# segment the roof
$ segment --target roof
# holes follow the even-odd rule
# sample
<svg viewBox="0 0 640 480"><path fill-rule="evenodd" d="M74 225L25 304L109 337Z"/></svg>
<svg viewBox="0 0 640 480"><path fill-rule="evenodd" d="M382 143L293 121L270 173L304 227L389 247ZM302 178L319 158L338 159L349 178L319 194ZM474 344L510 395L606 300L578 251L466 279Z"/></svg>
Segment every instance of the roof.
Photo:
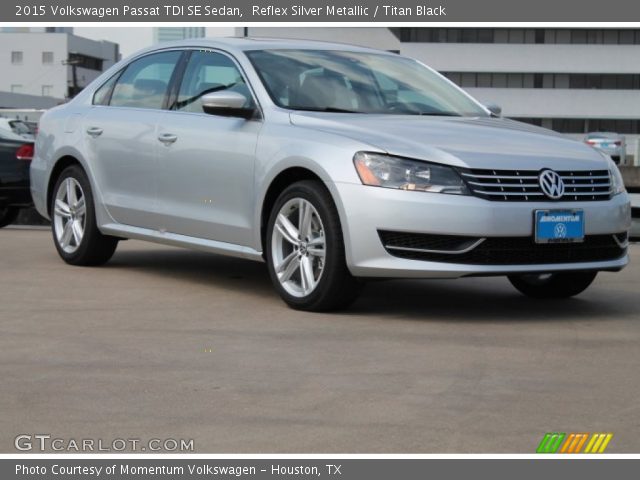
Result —
<svg viewBox="0 0 640 480"><path fill-rule="evenodd" d="M193 46L216 48L239 51L274 49L300 49L323 50L340 50L370 52L375 52L380 53L384 51L342 43L338 43L318 41L295 39L261 38L253 37L212 37L210 38L198 38L169 42L164 42L148 49L153 50L160 48L182 47Z"/></svg>

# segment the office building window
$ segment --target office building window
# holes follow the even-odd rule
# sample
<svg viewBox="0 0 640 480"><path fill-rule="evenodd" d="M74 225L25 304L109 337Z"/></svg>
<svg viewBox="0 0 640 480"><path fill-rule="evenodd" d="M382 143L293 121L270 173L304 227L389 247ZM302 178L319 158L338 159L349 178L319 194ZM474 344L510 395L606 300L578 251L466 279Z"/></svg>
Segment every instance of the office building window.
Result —
<svg viewBox="0 0 640 480"><path fill-rule="evenodd" d="M42 53L42 63L45 65L52 65L54 62L54 56L53 52L49 51L45 51L43 52Z"/></svg>
<svg viewBox="0 0 640 480"><path fill-rule="evenodd" d="M494 73L440 72L445 76L458 85L464 88L523 88L566 89L593 89L616 90L640 90L640 74L584 74L522 73Z"/></svg>
<svg viewBox="0 0 640 480"><path fill-rule="evenodd" d="M21 84L12 84L10 88L12 93L21 93L23 88L23 85Z"/></svg>
<svg viewBox="0 0 640 480"><path fill-rule="evenodd" d="M394 28L390 29L399 40L403 42L444 43L496 43L531 44L640 44L640 29L567 29L501 28L447 28L409 27L407 28Z"/></svg>
<svg viewBox="0 0 640 480"><path fill-rule="evenodd" d="M14 65L19 65L23 63L23 52L21 51L12 51L11 54L11 63Z"/></svg>
<svg viewBox="0 0 640 480"><path fill-rule="evenodd" d="M512 119L522 122L544 127L549 128L561 133L572 134L583 134L591 132L616 132L622 134L640 134L640 121L627 119L595 119L573 118L526 118L521 117Z"/></svg>
<svg viewBox="0 0 640 480"><path fill-rule="evenodd" d="M51 85L42 85L42 96L52 96L53 90L53 86Z"/></svg>
<svg viewBox="0 0 640 480"><path fill-rule="evenodd" d="M84 68L91 70L102 71L103 69L103 59L82 54L76 53L70 53L68 61L70 65L75 65L79 67Z"/></svg>

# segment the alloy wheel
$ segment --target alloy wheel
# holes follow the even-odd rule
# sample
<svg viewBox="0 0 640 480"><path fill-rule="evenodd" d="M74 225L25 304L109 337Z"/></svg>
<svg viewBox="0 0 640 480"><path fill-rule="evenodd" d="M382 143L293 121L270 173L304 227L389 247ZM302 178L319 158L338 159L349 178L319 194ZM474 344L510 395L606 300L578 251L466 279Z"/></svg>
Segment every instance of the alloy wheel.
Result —
<svg viewBox="0 0 640 480"><path fill-rule="evenodd" d="M314 291L320 280L324 270L326 254L326 244L324 227L318 212L311 202L302 198L292 198L284 204L278 213L272 232L271 252L273 263L278 280L286 292L295 297L305 297Z"/></svg>
<svg viewBox="0 0 640 480"><path fill-rule="evenodd" d="M79 247L84 236L86 221L86 206L85 195L79 182L74 177L67 177L60 185L56 193L54 209L54 228L56 239L61 249L65 252L70 254L75 252Z"/></svg>

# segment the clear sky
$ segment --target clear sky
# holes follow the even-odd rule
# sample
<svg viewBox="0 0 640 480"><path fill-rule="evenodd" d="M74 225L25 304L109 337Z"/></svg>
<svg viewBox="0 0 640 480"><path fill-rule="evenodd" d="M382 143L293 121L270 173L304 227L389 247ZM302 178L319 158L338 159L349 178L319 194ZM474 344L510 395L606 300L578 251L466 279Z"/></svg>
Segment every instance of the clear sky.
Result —
<svg viewBox="0 0 640 480"><path fill-rule="evenodd" d="M123 58L133 53L138 50L153 45L153 27L129 27L113 26L111 27L74 27L74 33L79 36L85 37L96 40L106 40L118 43ZM236 29L233 27L207 27L206 32L207 36L234 36Z"/></svg>

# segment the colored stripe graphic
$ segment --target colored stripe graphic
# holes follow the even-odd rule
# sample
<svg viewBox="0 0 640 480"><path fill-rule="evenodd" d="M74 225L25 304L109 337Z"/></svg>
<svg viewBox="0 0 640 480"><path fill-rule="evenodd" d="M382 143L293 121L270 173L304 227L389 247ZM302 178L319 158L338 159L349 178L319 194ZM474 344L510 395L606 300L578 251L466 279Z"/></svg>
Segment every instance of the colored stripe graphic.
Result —
<svg viewBox="0 0 640 480"><path fill-rule="evenodd" d="M567 453L571 454L576 453L580 453L582 447L590 435L587 433L571 433L567 438L560 451L560 453Z"/></svg>
<svg viewBox="0 0 640 480"><path fill-rule="evenodd" d="M593 453L591 454L600 453L604 453L607 447L613 436L613 433L595 433L591 438L584 452L585 453Z"/></svg>
<svg viewBox="0 0 640 480"><path fill-rule="evenodd" d="M595 454L604 453L613 436L613 433L568 433L570 434L555 432L545 434L536 451L536 453L552 454L556 453L567 454L576 454L580 453L591 454ZM585 443L587 447L583 450Z"/></svg>
<svg viewBox="0 0 640 480"><path fill-rule="evenodd" d="M536 451L538 453L556 453L567 433L555 433L547 433L539 445Z"/></svg>

